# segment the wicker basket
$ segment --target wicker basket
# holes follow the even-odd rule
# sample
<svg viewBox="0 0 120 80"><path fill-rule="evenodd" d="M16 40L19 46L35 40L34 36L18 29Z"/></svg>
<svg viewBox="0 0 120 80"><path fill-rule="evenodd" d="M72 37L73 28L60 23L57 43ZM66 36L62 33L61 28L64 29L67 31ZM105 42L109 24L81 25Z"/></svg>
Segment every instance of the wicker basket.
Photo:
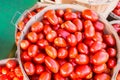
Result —
<svg viewBox="0 0 120 80"><path fill-rule="evenodd" d="M18 52L17 56L19 61L19 64L22 64L19 66L23 69L22 63L21 60L20 55L22 51L21 52L20 44L21 40L23 40L25 36L28 32L31 25L35 22L42 19L44 13L49 10L52 9L56 10L57 9L63 9L70 8L74 10L81 11L82 11L87 8L84 7L79 5L67 4L62 4L60 5L52 5L43 9L43 10L36 15L30 19L30 20L26 25L21 35L22 35L20 38L18 45ZM116 76L116 75L118 71L117 71L119 66L120 66L119 62L120 62L119 58L120 56L120 43L119 38L114 28L109 24L107 20L106 20L102 17L100 15L100 19L99 20L103 22L105 25L105 31L104 29L105 33L107 33L112 34L116 40L117 45L116 43L117 53L117 57L118 61L117 59L117 65L114 69L113 72L114 72L111 80L115 80ZM26 76L26 80L30 80L29 79L26 74L23 76ZM24 69L23 72L24 73L25 73Z"/></svg>

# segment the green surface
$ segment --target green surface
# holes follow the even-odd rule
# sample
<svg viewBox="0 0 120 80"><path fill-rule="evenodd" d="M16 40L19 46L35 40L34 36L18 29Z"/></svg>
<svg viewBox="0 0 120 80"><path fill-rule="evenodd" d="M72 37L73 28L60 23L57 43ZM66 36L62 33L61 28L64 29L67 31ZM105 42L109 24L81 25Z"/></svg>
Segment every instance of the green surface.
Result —
<svg viewBox="0 0 120 80"><path fill-rule="evenodd" d="M22 14L24 11L24 10L28 9L34 5L37 1L38 0L0 0L0 59L6 58L9 54L14 44L15 39L14 36L15 30L15 26L11 24L11 20L14 15L17 11L20 11ZM19 17L15 17L16 19Z"/></svg>

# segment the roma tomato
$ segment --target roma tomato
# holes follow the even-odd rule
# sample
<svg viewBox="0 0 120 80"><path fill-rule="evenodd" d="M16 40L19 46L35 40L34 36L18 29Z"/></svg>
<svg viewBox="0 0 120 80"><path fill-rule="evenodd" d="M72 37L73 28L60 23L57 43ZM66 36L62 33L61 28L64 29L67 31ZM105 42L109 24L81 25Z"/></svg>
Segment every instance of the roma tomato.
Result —
<svg viewBox="0 0 120 80"><path fill-rule="evenodd" d="M27 50L30 45L30 42L27 40L23 40L20 42L20 46L23 50Z"/></svg>
<svg viewBox="0 0 120 80"><path fill-rule="evenodd" d="M51 74L49 72L45 71L46 72L41 73L41 75L40 75L38 80L51 80Z"/></svg>
<svg viewBox="0 0 120 80"><path fill-rule="evenodd" d="M37 45L38 45L40 49L44 49L46 45L47 47L49 44L47 40L46 39L42 39L37 41Z"/></svg>
<svg viewBox="0 0 120 80"><path fill-rule="evenodd" d="M32 59L28 54L28 52L27 51L23 51L21 54L21 60L26 62L27 61L31 61Z"/></svg>
<svg viewBox="0 0 120 80"><path fill-rule="evenodd" d="M38 40L44 39L44 34L43 33L39 33L38 36Z"/></svg>
<svg viewBox="0 0 120 80"><path fill-rule="evenodd" d="M95 36L94 34L93 39L95 41L101 41L102 43L103 40L102 35L103 34L99 32L95 32Z"/></svg>
<svg viewBox="0 0 120 80"><path fill-rule="evenodd" d="M36 32L29 32L27 35L28 40L33 43L37 42L38 38L38 36Z"/></svg>
<svg viewBox="0 0 120 80"><path fill-rule="evenodd" d="M108 68L114 68L116 66L117 62L118 61L114 58L109 58L108 62L107 63Z"/></svg>
<svg viewBox="0 0 120 80"><path fill-rule="evenodd" d="M60 74L60 73L56 73L54 76L54 80L67 80L62 76Z"/></svg>
<svg viewBox="0 0 120 80"><path fill-rule="evenodd" d="M105 73L100 73L102 74L97 74L95 75L94 80L111 80L111 79L110 75L109 75Z"/></svg>
<svg viewBox="0 0 120 80"><path fill-rule="evenodd" d="M105 26L102 22L98 21L97 21L93 23L94 26L96 31L103 31Z"/></svg>
<svg viewBox="0 0 120 80"><path fill-rule="evenodd" d="M14 60L8 60L6 64L7 68L12 69L13 69L17 66L17 62Z"/></svg>
<svg viewBox="0 0 120 80"><path fill-rule="evenodd" d="M66 48L59 48L57 52L58 56L58 58L63 59L64 59L68 56L68 52Z"/></svg>
<svg viewBox="0 0 120 80"><path fill-rule="evenodd" d="M80 32L75 32L75 37L76 35L77 42L81 42L83 40L82 35L82 33Z"/></svg>
<svg viewBox="0 0 120 80"><path fill-rule="evenodd" d="M57 35L56 31L52 30L48 33L47 32L46 38L49 42L53 42L54 40L57 36Z"/></svg>
<svg viewBox="0 0 120 80"><path fill-rule="evenodd" d="M43 30L44 34L45 34L49 33L52 29L50 25L44 25L44 29Z"/></svg>
<svg viewBox="0 0 120 80"><path fill-rule="evenodd" d="M15 75L20 78L21 77L23 77L23 75L21 71L21 68L19 66L15 68L14 71Z"/></svg>
<svg viewBox="0 0 120 80"><path fill-rule="evenodd" d="M48 68L51 72L56 73L59 71L59 66L58 62L53 59L52 58L47 56L46 58L45 56L45 63Z"/></svg>
<svg viewBox="0 0 120 80"><path fill-rule="evenodd" d="M77 39L75 35L73 34L71 34L67 36L67 42L68 42L70 46L76 46L77 44Z"/></svg>
<svg viewBox="0 0 120 80"><path fill-rule="evenodd" d="M67 44L64 38L60 37L58 37L54 39L54 44L59 47L66 47L67 45Z"/></svg>
<svg viewBox="0 0 120 80"><path fill-rule="evenodd" d="M38 76L39 75L45 70L43 66L41 65L35 65L35 72Z"/></svg>
<svg viewBox="0 0 120 80"><path fill-rule="evenodd" d="M76 58L77 54L78 56L78 51L76 47L70 47L68 51L69 54L69 58Z"/></svg>
<svg viewBox="0 0 120 80"><path fill-rule="evenodd" d="M63 37L65 40L67 36L71 34L67 31L63 29L59 29L58 28L57 33L59 37Z"/></svg>
<svg viewBox="0 0 120 80"><path fill-rule="evenodd" d="M87 39L87 37L84 41L84 42L88 47L93 46L91 45L95 42L91 39Z"/></svg>
<svg viewBox="0 0 120 80"><path fill-rule="evenodd" d="M88 54L89 50L88 51L88 46L86 44L82 43L78 43L78 46L77 47L79 52L84 54Z"/></svg>
<svg viewBox="0 0 120 80"><path fill-rule="evenodd" d="M72 20L76 18L77 18L77 14L73 12L66 12L64 15L64 19L67 20Z"/></svg>
<svg viewBox="0 0 120 80"><path fill-rule="evenodd" d="M60 17L62 17L64 15L64 11L61 9L57 9L56 11L56 15Z"/></svg>
<svg viewBox="0 0 120 80"><path fill-rule="evenodd" d="M117 52L115 48L108 48L107 51L110 57L115 57L117 53L115 52Z"/></svg>
<svg viewBox="0 0 120 80"><path fill-rule="evenodd" d="M60 68L60 73L63 77L67 77L73 72L74 68L72 64L68 62L66 63L64 63Z"/></svg>

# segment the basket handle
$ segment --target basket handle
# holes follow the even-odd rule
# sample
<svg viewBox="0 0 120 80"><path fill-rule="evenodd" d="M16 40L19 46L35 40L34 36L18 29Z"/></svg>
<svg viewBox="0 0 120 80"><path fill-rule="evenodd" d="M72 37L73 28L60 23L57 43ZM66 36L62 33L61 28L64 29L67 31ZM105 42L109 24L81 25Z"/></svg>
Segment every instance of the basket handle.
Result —
<svg viewBox="0 0 120 80"><path fill-rule="evenodd" d="M41 2L45 2L53 4L61 4L63 2L60 0L54 0L56 1L48 0L41 0Z"/></svg>

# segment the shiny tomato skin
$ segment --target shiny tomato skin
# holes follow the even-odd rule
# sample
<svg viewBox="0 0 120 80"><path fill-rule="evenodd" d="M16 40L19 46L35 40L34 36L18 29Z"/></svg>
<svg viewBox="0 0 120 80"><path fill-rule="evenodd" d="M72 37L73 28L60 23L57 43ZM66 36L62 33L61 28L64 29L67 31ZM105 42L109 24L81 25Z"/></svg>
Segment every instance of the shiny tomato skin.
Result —
<svg viewBox="0 0 120 80"><path fill-rule="evenodd" d="M23 40L20 42L20 46L23 50L27 50L30 45L30 42L27 40Z"/></svg>
<svg viewBox="0 0 120 80"><path fill-rule="evenodd" d="M56 9L56 15L60 17L62 17L64 15L64 11L62 9L58 9L57 11Z"/></svg>
<svg viewBox="0 0 120 80"><path fill-rule="evenodd" d="M114 9L113 12L115 14L118 16L120 16L120 9Z"/></svg>
<svg viewBox="0 0 120 80"><path fill-rule="evenodd" d="M27 75L34 75L35 73L35 67L33 63L31 62L25 62L23 66L24 66L24 69Z"/></svg>
<svg viewBox="0 0 120 80"><path fill-rule="evenodd" d="M98 74L101 73L105 72L106 68L107 70L107 65L106 64L102 64L100 65L94 65L93 70L94 72Z"/></svg>
<svg viewBox="0 0 120 80"><path fill-rule="evenodd" d="M39 49L37 45L33 44L34 45L30 45L28 48L28 55L31 57L35 57L38 53L38 49Z"/></svg>
<svg viewBox="0 0 120 80"><path fill-rule="evenodd" d="M79 11L74 12L78 15L76 16L81 19L82 15L81 17L81 12Z"/></svg>
<svg viewBox="0 0 120 80"><path fill-rule="evenodd" d="M117 62L118 61L114 58L109 58L108 62L107 63L108 68L114 68L116 66Z"/></svg>
<svg viewBox="0 0 120 80"><path fill-rule="evenodd" d="M21 77L23 77L23 74L20 67L19 66L15 68L14 71L15 75L20 78Z"/></svg>
<svg viewBox="0 0 120 80"><path fill-rule="evenodd" d="M72 64L68 62L66 63L64 63L60 68L60 73L63 77L67 77L68 76L73 72L74 68Z"/></svg>
<svg viewBox="0 0 120 80"><path fill-rule="evenodd" d="M49 33L52 29L50 25L44 25L44 29L43 30L44 34L45 34Z"/></svg>
<svg viewBox="0 0 120 80"><path fill-rule="evenodd" d="M67 31L63 29L58 29L57 32L58 36L61 37L65 38L65 40L67 36L71 34Z"/></svg>
<svg viewBox="0 0 120 80"><path fill-rule="evenodd" d="M94 34L93 39L95 41L101 41L102 43L103 40L102 35L103 34L99 32L95 32L95 36Z"/></svg>
<svg viewBox="0 0 120 80"><path fill-rule="evenodd" d="M46 39L42 39L37 41L37 45L38 45L40 49L44 49L46 45L47 47L49 44L47 40Z"/></svg>
<svg viewBox="0 0 120 80"><path fill-rule="evenodd" d="M77 67L76 66L75 72L79 77L80 78L84 78L89 74L91 73L91 68L87 65L81 65Z"/></svg>
<svg viewBox="0 0 120 80"><path fill-rule="evenodd" d="M100 22L101 21L97 21L93 23L94 26L96 31L103 31L105 26L104 23Z"/></svg>
<svg viewBox="0 0 120 80"><path fill-rule="evenodd" d="M76 47L70 47L68 51L69 54L69 58L76 58L77 54L78 56L78 51Z"/></svg>
<svg viewBox="0 0 120 80"><path fill-rule="evenodd" d="M45 64L51 72L56 73L59 71L59 65L57 61L48 56L45 58Z"/></svg>
<svg viewBox="0 0 120 80"><path fill-rule="evenodd" d="M39 33L38 36L38 40L44 39L44 34L43 33Z"/></svg>
<svg viewBox="0 0 120 80"><path fill-rule="evenodd" d="M46 54L50 57L54 59L57 57L57 52L56 48L55 48L52 46L46 46L45 49Z"/></svg>
<svg viewBox="0 0 120 80"><path fill-rule="evenodd" d="M64 38L60 37L58 37L54 39L54 44L59 47L66 47L67 45L67 44Z"/></svg>
<svg viewBox="0 0 120 80"><path fill-rule="evenodd" d="M120 24L116 23L117 24L112 24L116 31L119 32L120 30Z"/></svg>
<svg viewBox="0 0 120 80"><path fill-rule="evenodd" d="M108 53L104 50L100 50L96 52L92 57L92 61L94 65L98 65L106 63L108 61L109 57Z"/></svg>
<svg viewBox="0 0 120 80"><path fill-rule="evenodd" d="M75 59L76 63L80 65L88 64L89 62L89 57L85 54L78 54Z"/></svg>
<svg viewBox="0 0 120 80"><path fill-rule="evenodd" d="M61 73L56 73L54 76L54 79L57 80L67 80L62 76L59 74Z"/></svg>
<svg viewBox="0 0 120 80"><path fill-rule="evenodd" d="M111 79L110 75L109 75L105 73L100 73L102 74L97 74L95 75L94 80L111 80Z"/></svg>
<svg viewBox="0 0 120 80"><path fill-rule="evenodd" d="M116 49L114 48L108 48L107 51L110 57L115 57L117 53L116 54Z"/></svg>
<svg viewBox="0 0 120 80"><path fill-rule="evenodd" d="M7 74L9 71L9 67L8 69L5 65L5 67L2 67L2 74Z"/></svg>
<svg viewBox="0 0 120 80"><path fill-rule="evenodd" d="M73 34L71 34L67 36L67 42L68 42L70 46L76 46L77 44L77 39L75 35Z"/></svg>
<svg viewBox="0 0 120 80"><path fill-rule="evenodd" d="M38 38L38 36L36 32L29 32L27 35L28 40L33 43L37 42Z"/></svg>
<svg viewBox="0 0 120 80"><path fill-rule="evenodd" d="M8 60L6 64L7 68L12 69L13 69L17 66L17 62L14 60Z"/></svg>
<svg viewBox="0 0 120 80"><path fill-rule="evenodd" d="M78 43L78 46L77 47L79 52L84 54L88 54L89 50L88 52L88 46L86 44L82 43Z"/></svg>
<svg viewBox="0 0 120 80"><path fill-rule="evenodd" d="M31 25L31 31L34 32L38 33L42 31L43 29L43 23L38 21L37 21Z"/></svg>
<svg viewBox="0 0 120 80"><path fill-rule="evenodd" d="M57 52L58 56L58 58L63 59L64 59L68 56L68 52L66 48L59 48Z"/></svg>
<svg viewBox="0 0 120 80"><path fill-rule="evenodd" d="M75 34L77 41L77 42L81 42L83 40L82 37L82 33L80 32L76 32L73 34Z"/></svg>
<svg viewBox="0 0 120 80"><path fill-rule="evenodd" d="M57 35L56 31L52 30L48 33L47 32L46 38L49 42L53 42L54 40L57 36Z"/></svg>
<svg viewBox="0 0 120 80"><path fill-rule="evenodd" d="M79 78L77 74L73 71L70 75L70 77L72 80L75 79Z"/></svg>
<svg viewBox="0 0 120 80"><path fill-rule="evenodd" d="M97 13L96 13L93 11L89 9L85 9L82 13L82 17L85 19L86 19L90 20L94 22L98 20L99 17L98 17Z"/></svg>
<svg viewBox="0 0 120 80"><path fill-rule="evenodd" d="M73 12L68 12L64 14L64 19L67 20L72 20L76 18L77 18L77 14Z"/></svg>
<svg viewBox="0 0 120 80"><path fill-rule="evenodd" d="M49 72L45 71L46 72L41 73L41 75L40 75L38 80L51 80L51 74Z"/></svg>
<svg viewBox="0 0 120 80"><path fill-rule="evenodd" d="M21 54L21 60L26 62L27 61L31 61L32 59L28 54L28 52L27 51L23 51Z"/></svg>
<svg viewBox="0 0 120 80"><path fill-rule="evenodd" d="M87 39L87 37L84 41L84 42L88 47L93 46L91 45L95 42L91 39Z"/></svg>
<svg viewBox="0 0 120 80"><path fill-rule="evenodd" d="M39 75L45 70L43 66L41 65L35 65L35 72L38 76Z"/></svg>
<svg viewBox="0 0 120 80"><path fill-rule="evenodd" d="M29 19L33 17L36 13L35 11L32 11L28 13L27 16Z"/></svg>

